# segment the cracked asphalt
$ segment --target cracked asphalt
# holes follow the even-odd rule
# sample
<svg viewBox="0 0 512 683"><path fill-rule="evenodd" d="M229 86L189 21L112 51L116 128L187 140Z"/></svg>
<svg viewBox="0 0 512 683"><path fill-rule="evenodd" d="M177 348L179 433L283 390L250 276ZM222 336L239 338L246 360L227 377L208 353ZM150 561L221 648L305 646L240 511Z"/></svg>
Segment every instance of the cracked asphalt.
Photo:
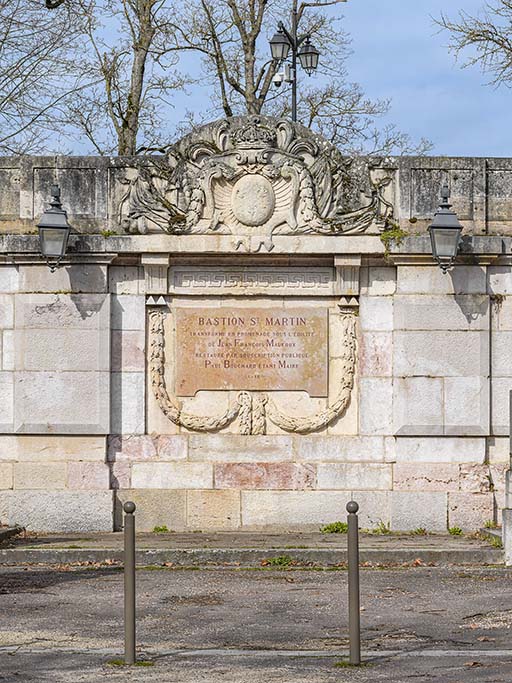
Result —
<svg viewBox="0 0 512 683"><path fill-rule="evenodd" d="M150 661L150 666L129 668L108 664L123 657L123 573L113 566L0 567L0 601L2 617L0 627L0 682L55 682L59 683L104 681L191 682L266 683L270 681L309 682L430 681L508 683L512 678L512 570L501 567L417 567L394 569L365 569L361 570L363 656L367 666L357 669L336 666L348 652L347 572L334 571L215 568L195 570L165 568L137 570L139 657Z"/></svg>

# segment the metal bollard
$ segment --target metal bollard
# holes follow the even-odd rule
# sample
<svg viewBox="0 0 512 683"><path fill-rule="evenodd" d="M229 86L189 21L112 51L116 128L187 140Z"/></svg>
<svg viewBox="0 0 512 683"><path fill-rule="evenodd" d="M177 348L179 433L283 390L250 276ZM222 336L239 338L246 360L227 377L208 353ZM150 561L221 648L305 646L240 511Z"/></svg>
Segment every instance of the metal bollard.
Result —
<svg viewBox="0 0 512 683"><path fill-rule="evenodd" d="M359 509L359 505L354 500L346 504L348 515L347 519L348 525L348 583L349 605L349 641L350 655L349 660L351 665L361 665L360 625L360 598L359 575L359 554L358 521L357 513Z"/></svg>
<svg viewBox="0 0 512 683"><path fill-rule="evenodd" d="M136 657L136 605L135 582L135 519L134 514L136 507L133 502L125 502L123 508L125 513L124 522L124 611L125 633L125 665L135 665Z"/></svg>

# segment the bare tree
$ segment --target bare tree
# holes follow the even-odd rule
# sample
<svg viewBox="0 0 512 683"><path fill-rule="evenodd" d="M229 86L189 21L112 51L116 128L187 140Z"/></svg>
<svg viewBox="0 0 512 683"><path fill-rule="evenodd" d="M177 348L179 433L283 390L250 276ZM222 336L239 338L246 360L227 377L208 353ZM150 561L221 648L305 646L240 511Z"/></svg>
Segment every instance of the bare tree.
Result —
<svg viewBox="0 0 512 683"><path fill-rule="evenodd" d="M444 14L437 21L438 25L451 33L449 48L458 58L464 54L463 66L480 65L484 72L491 76L491 83L495 85L505 84L510 85L512 81L512 0L496 0L492 2L486 2L477 16L473 16L463 10L459 12L456 19L450 19Z"/></svg>
<svg viewBox="0 0 512 683"><path fill-rule="evenodd" d="M82 33L80 68L82 81L92 84L77 98L67 98L57 110L56 114L70 135L83 134L98 154L135 155L141 148L159 144L160 136L166 133L165 119L171 105L170 100L173 91L183 86L185 80L174 70L179 58L179 48L175 39L175 19L171 3L164 0L68 0L64 3L57 0L46 0L50 9L64 4L72 14Z"/></svg>
<svg viewBox="0 0 512 683"><path fill-rule="evenodd" d="M289 116L290 96L288 87L275 88L272 81L279 66L270 59L268 39L275 31L278 21L289 15L292 4L298 0L192 0L192 4L182 5L182 21L177 29L178 39L182 46L195 50L202 56L204 74L213 88L213 108L204 115L209 118L220 107L226 116L242 113L264 113L280 116ZM410 151L421 153L430 147L424 140L414 146L406 135L389 126L378 131L375 124L377 119L389 110L389 100L373 101L365 96L360 86L349 81L344 64L350 52L350 41L340 25L341 18L333 20L324 8L346 0L320 0L301 4L298 8L300 20L299 34L310 35L322 52L321 65L316 78L310 81L303 71L298 73L302 80L299 90L299 118L304 124L315 128L347 152L369 151L383 153Z"/></svg>
<svg viewBox="0 0 512 683"><path fill-rule="evenodd" d="M0 0L0 152L14 154L42 150L51 134L50 118L55 107L72 93L77 93L82 86L82 81L73 76L73 46L75 31L67 13L62 13L58 16L50 16L39 0ZM64 41L64 37L69 38L69 44Z"/></svg>

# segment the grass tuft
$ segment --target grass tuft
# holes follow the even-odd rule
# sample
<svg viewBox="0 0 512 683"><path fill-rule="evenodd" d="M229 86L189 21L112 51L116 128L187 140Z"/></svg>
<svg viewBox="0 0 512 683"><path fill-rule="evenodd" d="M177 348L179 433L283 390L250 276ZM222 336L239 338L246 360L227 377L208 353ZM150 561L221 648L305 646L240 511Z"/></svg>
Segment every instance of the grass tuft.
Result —
<svg viewBox="0 0 512 683"><path fill-rule="evenodd" d="M348 531L348 524L340 521L335 522L331 523L324 526L320 529L321 533L326 534L346 534Z"/></svg>
<svg viewBox="0 0 512 683"><path fill-rule="evenodd" d="M450 527L448 530L450 535L455 536L462 536L463 534L462 528L454 526L456 527Z"/></svg>

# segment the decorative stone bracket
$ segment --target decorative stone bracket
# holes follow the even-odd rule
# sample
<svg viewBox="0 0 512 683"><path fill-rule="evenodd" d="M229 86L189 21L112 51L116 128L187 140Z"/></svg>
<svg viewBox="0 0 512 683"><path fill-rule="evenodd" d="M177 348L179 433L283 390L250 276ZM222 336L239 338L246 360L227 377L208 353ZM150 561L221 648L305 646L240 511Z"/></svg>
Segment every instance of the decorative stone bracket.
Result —
<svg viewBox="0 0 512 683"><path fill-rule="evenodd" d="M170 263L170 254L143 254L141 257L141 262L144 268L146 292L149 295L155 294L164 295L168 293L168 270Z"/></svg>

